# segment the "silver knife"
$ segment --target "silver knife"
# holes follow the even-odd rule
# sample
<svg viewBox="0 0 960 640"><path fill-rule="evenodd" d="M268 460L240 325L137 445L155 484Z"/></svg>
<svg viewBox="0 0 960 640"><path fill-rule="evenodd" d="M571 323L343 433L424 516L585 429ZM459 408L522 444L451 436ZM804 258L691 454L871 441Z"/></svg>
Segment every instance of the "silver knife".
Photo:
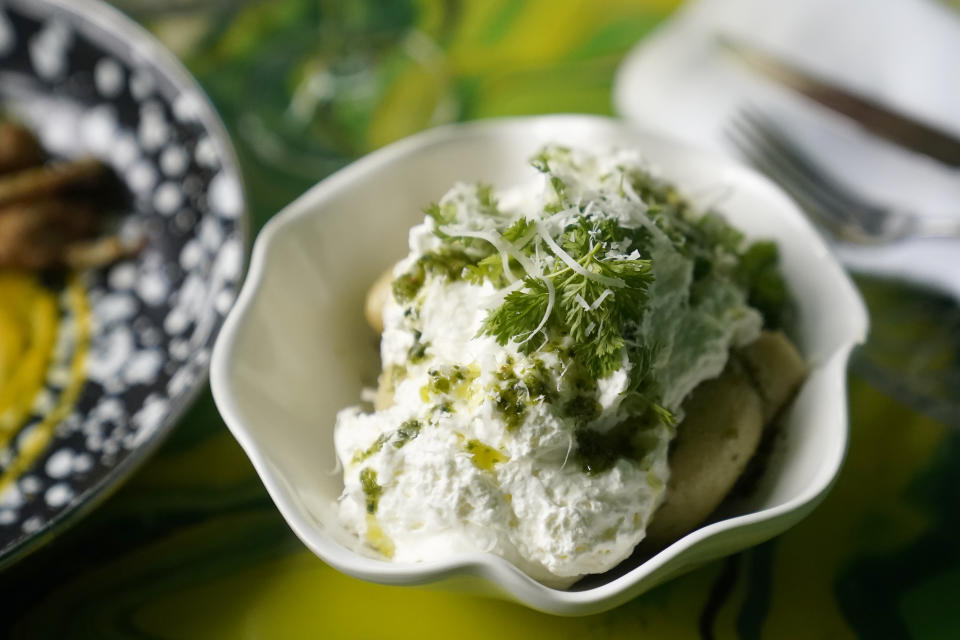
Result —
<svg viewBox="0 0 960 640"><path fill-rule="evenodd" d="M850 90L844 89L754 47L727 37L720 37L720 44L748 66L765 76L826 107L856 121L863 127L876 135L911 150L931 157L950 166L960 168L960 139L930 124L920 122L891 108Z"/></svg>

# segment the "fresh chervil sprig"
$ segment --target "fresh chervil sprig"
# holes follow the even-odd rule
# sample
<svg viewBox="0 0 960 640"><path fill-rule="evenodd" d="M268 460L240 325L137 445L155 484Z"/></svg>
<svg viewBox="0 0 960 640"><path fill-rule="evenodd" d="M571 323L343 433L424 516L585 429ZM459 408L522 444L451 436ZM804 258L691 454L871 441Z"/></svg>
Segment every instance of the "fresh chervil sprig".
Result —
<svg viewBox="0 0 960 640"><path fill-rule="evenodd" d="M543 280L527 276L523 282L524 287L508 294L501 305L489 313L480 332L494 337L501 346L513 341L517 342L522 352L529 353L536 349L539 344L531 340L534 331L541 322L549 308L549 292Z"/></svg>
<svg viewBox="0 0 960 640"><path fill-rule="evenodd" d="M624 368L627 379L618 410L627 419L602 431L592 428L600 407L590 395L577 394L562 408L574 420L577 454L585 471L599 474L625 456L639 460L656 445L658 429L673 428L682 412L682 401L701 380L716 374L731 346L758 330L761 316L769 327L789 321L789 293L779 271L776 245L760 242L747 246L744 236L717 214L699 211L672 186L647 170L640 159L626 151L602 157L550 144L532 159L531 164L546 176L540 211L501 209L488 186L458 184L437 204L427 208L428 224L439 239L394 282L394 297L414 307L424 284L432 279L459 280L506 290L501 303L489 311L478 332L529 355L537 351L552 351L561 360L565 377L575 389L591 378L596 381Z"/></svg>
<svg viewBox="0 0 960 640"><path fill-rule="evenodd" d="M522 287L508 294L501 306L491 312L485 320L481 332L495 337L502 346L515 341L525 353L534 350L552 337L570 336L577 359L597 378L605 377L623 365L624 330L626 323L640 315L652 277L649 260L634 258L607 258L615 243L619 246L629 233L618 225L602 223L595 218L583 217L562 232L558 241L550 236L537 221L514 223L512 236L529 237L535 229L544 252L553 255L553 270L524 278ZM555 292L552 306L548 282L552 284ZM543 336L537 341L537 327L542 327Z"/></svg>
<svg viewBox="0 0 960 640"><path fill-rule="evenodd" d="M776 246L761 243L745 251L743 236L716 214L698 212L669 184L629 162L598 169L595 159L558 146L547 147L531 160L534 167L545 174L550 187L542 211L530 217L517 218L499 208L488 185L459 185L439 203L426 211L444 248L422 258L395 286L395 293L412 299L425 277L464 278L478 285L486 280L498 288L512 287L500 306L488 313L479 333L493 336L502 345L514 343L525 353L561 343L592 376L603 378L630 361L632 388L650 401L659 395L646 377L653 374L639 361L645 358L661 367L662 358L652 358L662 343L673 349L673 341L640 321L647 315L647 294L654 277L651 261L655 254L668 256L658 269L670 274L684 296L674 296L678 319L689 311L704 319L704 330L690 332L686 342L710 339L712 317L723 311L714 304L731 304L730 287L742 287L770 324L776 324L787 297L777 269ZM593 171L595 182L585 183L580 176Z"/></svg>

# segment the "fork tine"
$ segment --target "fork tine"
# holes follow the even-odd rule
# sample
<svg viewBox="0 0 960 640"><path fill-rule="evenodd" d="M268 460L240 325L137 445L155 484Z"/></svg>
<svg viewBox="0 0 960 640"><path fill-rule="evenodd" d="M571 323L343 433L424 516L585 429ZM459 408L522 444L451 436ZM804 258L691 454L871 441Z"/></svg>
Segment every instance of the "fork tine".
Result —
<svg viewBox="0 0 960 640"><path fill-rule="evenodd" d="M857 203L841 196L827 185L821 171L817 169L811 170L809 161L799 161L794 150L780 133L767 128L759 121L745 119L736 122L741 134L745 136L757 153L761 155L764 162L775 165L784 174L784 178L796 184L798 188L808 191L810 197L814 199L833 216L847 224L856 224L858 220L856 214L862 211L862 207Z"/></svg>
<svg viewBox="0 0 960 640"><path fill-rule="evenodd" d="M789 162L792 168L829 200L833 200L841 208L850 212L864 212L875 208L857 196L849 189L830 176L812 160L807 152L796 144L776 122L755 109L747 107L741 111L741 117L755 131L762 136L766 143L776 150L785 162Z"/></svg>
<svg viewBox="0 0 960 640"><path fill-rule="evenodd" d="M806 210L835 235L841 238L861 243L866 241L876 242L877 238L866 233L859 222L851 213L853 207L839 201L821 187L814 178L800 170L796 165L785 158L786 154L768 141L764 132L755 131L751 123L735 118L726 131L728 137L750 162L759 168L796 198Z"/></svg>
<svg viewBox="0 0 960 640"><path fill-rule="evenodd" d="M775 154L793 169L797 175L802 175L808 187L821 197L828 213L843 221L847 229L847 238L859 242L875 243L900 239L915 233L918 226L917 219L911 215L897 214L889 209L871 203L830 175L772 119L750 108L745 116L755 118L754 122L762 128L759 132L772 147Z"/></svg>
<svg viewBox="0 0 960 640"><path fill-rule="evenodd" d="M832 176L774 119L753 107L748 106L740 109L729 122L725 134L749 161L791 193L811 215L841 239L870 244L889 242L915 236L927 237L960 235L960 224L951 220L945 225L928 223L912 211L873 204Z"/></svg>
<svg viewBox="0 0 960 640"><path fill-rule="evenodd" d="M770 164L762 160L755 160L750 161L757 167L762 167L769 177L797 200L803 210L807 212L818 223L837 236L846 236L848 233L847 229L849 225L839 220L832 214L826 211L822 204L812 199L807 191L797 186L793 180L784 176L780 169L773 169Z"/></svg>
<svg viewBox="0 0 960 640"><path fill-rule="evenodd" d="M795 173L771 148L748 127L737 121L733 121L731 127L726 130L727 137L753 165L767 174L800 201L823 221L834 227L840 222L835 216L825 211L832 204L824 201L815 185L811 185L804 175Z"/></svg>

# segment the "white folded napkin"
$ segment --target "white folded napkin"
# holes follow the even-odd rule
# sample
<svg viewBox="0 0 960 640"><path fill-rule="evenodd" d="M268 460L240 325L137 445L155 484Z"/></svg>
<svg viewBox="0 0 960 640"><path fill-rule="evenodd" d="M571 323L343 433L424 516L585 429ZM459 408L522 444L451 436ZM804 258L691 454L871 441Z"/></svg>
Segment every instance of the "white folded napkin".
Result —
<svg viewBox="0 0 960 640"><path fill-rule="evenodd" d="M618 73L614 89L615 108L622 116L706 147L735 153L723 132L737 108L747 105L757 105L784 123L810 153L832 173L874 201L900 205L927 215L960 217L960 171L882 141L843 118L763 78L721 47L717 40L722 34L758 47L830 81L862 93L918 119L926 121L960 137L960 14L932 0L698 0L687 5L627 57ZM937 287L960 298L960 242L959 238L914 240L884 247L834 245L842 260L854 270L905 278Z"/></svg>

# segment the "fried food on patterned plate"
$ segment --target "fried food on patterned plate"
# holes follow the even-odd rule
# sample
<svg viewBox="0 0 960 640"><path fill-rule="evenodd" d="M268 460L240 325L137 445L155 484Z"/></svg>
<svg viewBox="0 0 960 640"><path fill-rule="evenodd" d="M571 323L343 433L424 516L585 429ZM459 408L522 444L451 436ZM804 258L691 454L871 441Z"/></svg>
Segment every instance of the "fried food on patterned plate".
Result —
<svg viewBox="0 0 960 640"><path fill-rule="evenodd" d="M34 134L21 125L10 121L0 124L0 267L33 270L60 268L79 269L102 266L137 253L143 246L143 238L129 240L106 233L108 214L122 198L122 188L106 166L96 158L86 157L70 160L48 160Z"/></svg>

